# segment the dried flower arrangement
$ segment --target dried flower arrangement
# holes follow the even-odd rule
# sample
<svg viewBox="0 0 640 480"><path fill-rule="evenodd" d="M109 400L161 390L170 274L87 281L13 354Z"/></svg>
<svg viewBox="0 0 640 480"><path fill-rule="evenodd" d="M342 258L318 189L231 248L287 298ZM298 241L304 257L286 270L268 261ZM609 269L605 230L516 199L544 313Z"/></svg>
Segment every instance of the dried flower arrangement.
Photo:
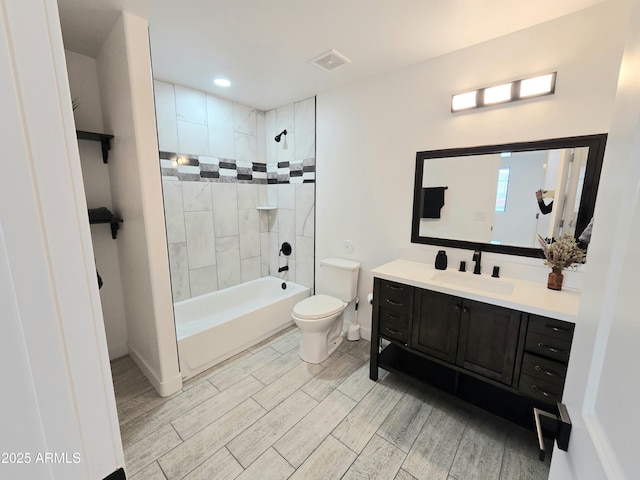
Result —
<svg viewBox="0 0 640 480"><path fill-rule="evenodd" d="M538 239L545 257L544 264L554 269L562 270L565 268L575 267L586 262L586 252L578 246L574 237L569 234L563 234L556 241L549 245L539 234Z"/></svg>

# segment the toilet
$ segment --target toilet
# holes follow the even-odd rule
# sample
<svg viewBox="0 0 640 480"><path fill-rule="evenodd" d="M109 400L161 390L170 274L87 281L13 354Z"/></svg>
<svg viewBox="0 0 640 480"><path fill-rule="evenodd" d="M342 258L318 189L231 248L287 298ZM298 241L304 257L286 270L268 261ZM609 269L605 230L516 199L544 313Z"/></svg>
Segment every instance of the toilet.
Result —
<svg viewBox="0 0 640 480"><path fill-rule="evenodd" d="M292 317L297 326L301 329L302 335L299 355L301 359L308 363L316 364L323 361L336 350L343 340L341 335L343 323L343 313L350 302L356 299L357 293L357 286L360 264L353 261L334 258L320 260L320 266L316 288L316 294L297 303L293 308Z"/></svg>

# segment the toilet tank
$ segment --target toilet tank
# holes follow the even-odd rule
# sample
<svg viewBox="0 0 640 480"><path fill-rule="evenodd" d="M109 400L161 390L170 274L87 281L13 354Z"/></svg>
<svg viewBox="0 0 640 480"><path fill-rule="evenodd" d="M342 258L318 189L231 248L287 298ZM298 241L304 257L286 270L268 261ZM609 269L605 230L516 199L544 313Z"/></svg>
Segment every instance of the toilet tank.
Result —
<svg viewBox="0 0 640 480"><path fill-rule="evenodd" d="M318 282L316 286L316 293L324 294L332 296L346 302L351 302L357 297L357 286L360 264L353 261L335 258L320 260L320 268L318 276Z"/></svg>

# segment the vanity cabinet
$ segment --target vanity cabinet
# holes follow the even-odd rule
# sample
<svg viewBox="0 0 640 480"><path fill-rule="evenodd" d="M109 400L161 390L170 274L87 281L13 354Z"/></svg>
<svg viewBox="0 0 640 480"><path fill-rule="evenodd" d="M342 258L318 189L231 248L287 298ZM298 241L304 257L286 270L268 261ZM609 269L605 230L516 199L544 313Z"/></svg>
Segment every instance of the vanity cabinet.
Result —
<svg viewBox="0 0 640 480"><path fill-rule="evenodd" d="M374 286L370 379L377 380L379 367L429 379L435 370L440 379L448 377L446 389L455 394L463 389L467 396L474 397L475 393L469 393L468 382L485 395L489 387L488 403L502 394L511 395L504 403L510 409L515 400L525 398L525 409L530 407L532 401L553 404L561 399L573 334L573 324L516 310L390 281L375 277ZM385 339L389 345L380 350L381 339Z"/></svg>

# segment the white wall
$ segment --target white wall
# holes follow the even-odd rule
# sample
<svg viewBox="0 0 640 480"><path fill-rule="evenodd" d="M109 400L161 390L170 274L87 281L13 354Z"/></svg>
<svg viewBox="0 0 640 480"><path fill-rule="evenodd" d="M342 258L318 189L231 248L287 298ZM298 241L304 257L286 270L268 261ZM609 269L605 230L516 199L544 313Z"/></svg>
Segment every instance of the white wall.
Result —
<svg viewBox="0 0 640 480"><path fill-rule="evenodd" d="M111 181L111 191L114 210L124 221L118 234L118 249L128 333L129 353L162 396L172 394L181 388L171 296L166 238L164 222L156 130L147 23L138 17L124 12L105 41L96 59L105 130L114 134L108 169Z"/></svg>
<svg viewBox="0 0 640 480"><path fill-rule="evenodd" d="M94 255L96 260L96 267L104 283L100 293L104 323L110 360L126 354L128 350L126 322L118 256L118 242L112 239L111 230L108 224L92 224L91 231ZM72 99L76 99L79 105L74 114L76 129L100 133L110 133L104 132L95 59L69 51L65 51L66 62ZM106 207L112 210L111 189L109 174L109 166L103 163L101 146L100 142L78 141L82 169L84 189L89 208Z"/></svg>
<svg viewBox="0 0 640 480"><path fill-rule="evenodd" d="M398 257L405 248L426 253L431 262L435 257L435 248L410 245L410 240L415 152L424 150L492 144L608 132L623 41L615 2L607 2L575 14L438 58L385 76L317 95L317 257L340 256L362 261L359 289L360 299L373 289L370 269ZM554 70L559 72L554 96L456 114L450 112L451 93ZM501 265L503 275L509 275L510 257L483 255L486 272L492 260ZM363 305L359 319L369 335L371 310L369 305ZM353 255L347 255L340 246L346 238L354 243ZM541 266L533 278L544 282L549 269ZM471 258L466 254L462 257L450 256L450 262Z"/></svg>

